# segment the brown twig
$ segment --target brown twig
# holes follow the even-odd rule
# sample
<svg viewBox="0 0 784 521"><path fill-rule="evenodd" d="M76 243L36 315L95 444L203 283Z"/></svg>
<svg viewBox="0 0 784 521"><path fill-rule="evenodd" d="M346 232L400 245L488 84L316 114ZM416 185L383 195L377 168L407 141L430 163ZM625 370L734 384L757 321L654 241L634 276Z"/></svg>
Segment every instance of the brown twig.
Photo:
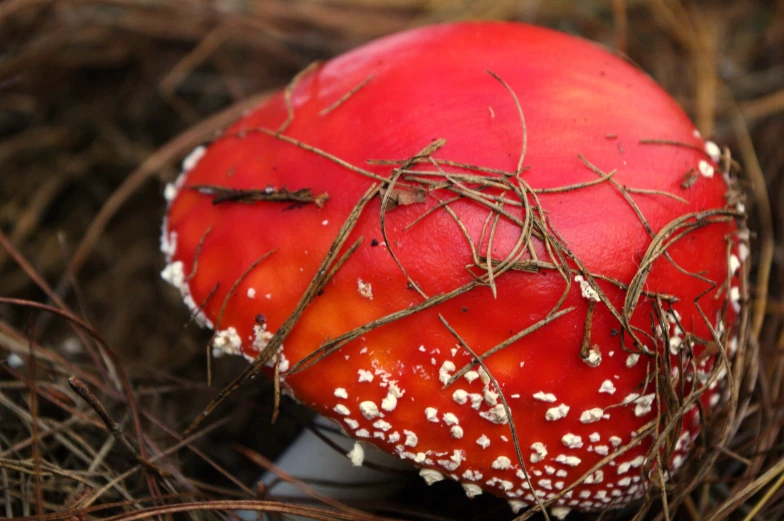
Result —
<svg viewBox="0 0 784 521"><path fill-rule="evenodd" d="M320 209L329 198L328 193L323 193L317 196L313 195L310 188L306 188L290 191L286 188L276 189L271 188L261 189L239 189L210 185L188 185L187 188L205 195L213 196L212 204L217 205L225 203L251 203L259 201L268 202L287 202L301 204L313 203Z"/></svg>
<svg viewBox="0 0 784 521"><path fill-rule="evenodd" d="M69 385L77 395L85 401L96 413L103 422L108 431L129 454L130 458L162 478L168 475L163 470L141 457L123 432L119 424L113 420L102 404L82 381L75 376L71 376L68 380Z"/></svg>

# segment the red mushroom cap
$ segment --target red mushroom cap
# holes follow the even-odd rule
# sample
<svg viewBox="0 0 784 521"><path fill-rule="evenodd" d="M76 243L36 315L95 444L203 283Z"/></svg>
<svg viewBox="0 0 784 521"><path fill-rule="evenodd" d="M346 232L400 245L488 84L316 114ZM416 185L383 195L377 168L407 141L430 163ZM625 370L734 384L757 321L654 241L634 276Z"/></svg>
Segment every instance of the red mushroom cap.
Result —
<svg viewBox="0 0 784 521"><path fill-rule="evenodd" d="M200 146L185 162L183 177L166 191L170 204L162 244L169 261L163 277L175 284L202 321L216 328L215 350L256 357L281 327L282 346L274 357L281 380L296 399L338 422L348 434L415 463L430 482L447 476L462 483L469 496L486 491L512 500L514 508L552 499L559 513L619 506L644 494L646 480L657 472L651 454L662 454L665 446L652 447L668 424L655 421L667 404L684 422L665 433L674 441L667 454L670 470L680 466L699 429L697 393L717 384L716 353L733 344L740 302L738 270L747 250L735 222L743 213L717 146L703 140L678 105L640 70L590 43L549 30L512 23L467 23L424 28L379 40L306 71L283 91L237 122L206 149Z"/></svg>

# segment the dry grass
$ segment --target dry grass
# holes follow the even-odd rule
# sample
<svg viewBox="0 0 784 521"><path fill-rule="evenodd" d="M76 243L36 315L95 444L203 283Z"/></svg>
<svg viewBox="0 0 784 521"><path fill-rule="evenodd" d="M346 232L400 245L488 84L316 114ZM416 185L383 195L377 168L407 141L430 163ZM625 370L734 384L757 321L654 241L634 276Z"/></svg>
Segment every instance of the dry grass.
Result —
<svg viewBox="0 0 784 521"><path fill-rule="evenodd" d="M208 386L202 350L210 335L190 326L184 306L158 279L162 264L156 234L163 211L162 184L175 176L178 160L270 90L284 86L299 69L378 36L419 24L467 18L519 19L578 33L625 53L655 77L688 110L704 134L731 147L743 167L753 230L749 354L754 355L739 393L738 421L716 452L716 459L687 495L672 492L670 519L784 519L784 319L784 146L784 5L766 1L698 4L670 0L587 2L384 0L169 2L8 0L0 5L0 169L0 414L0 515L39 519L168 517L233 518L232 509L264 510L278 516L300 512L318 519L511 519L505 503L485 497L469 502L456 486L434 499L417 479L407 486L404 497L385 503L330 504L317 496L306 506L270 496L251 482L311 418L294 404L284 403L278 423L268 425L274 409L272 384L241 387L201 430L183 439L183 430L219 389L243 370L244 361L226 361L213 368L213 386ZM605 514L604 518L632 519L635 511ZM658 501L648 517L665 519ZM496 265L482 258L491 279ZM610 172L596 182L611 181Z"/></svg>

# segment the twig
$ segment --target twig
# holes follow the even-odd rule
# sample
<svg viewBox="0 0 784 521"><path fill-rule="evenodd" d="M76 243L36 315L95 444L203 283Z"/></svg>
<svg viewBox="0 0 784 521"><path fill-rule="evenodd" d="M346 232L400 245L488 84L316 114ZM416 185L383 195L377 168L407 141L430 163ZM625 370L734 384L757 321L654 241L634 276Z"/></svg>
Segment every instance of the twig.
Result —
<svg viewBox="0 0 784 521"><path fill-rule="evenodd" d="M284 100L287 112L287 117L275 133L277 134L281 134L287 130L294 118L294 111L292 101L293 92L300 80L316 68L321 65L321 62L315 61L310 64L295 75L284 90Z"/></svg>
<svg viewBox="0 0 784 521"><path fill-rule="evenodd" d="M489 70L485 71L489 74L508 90L512 97L516 107L521 124L522 130L522 136L521 151L518 160L517 166L514 175L519 175L523 170L523 164L527 149L528 139L527 129L523 112L521 105L517 96L513 89L501 78L496 74Z"/></svg>
<svg viewBox="0 0 784 521"><path fill-rule="evenodd" d="M306 188L290 191L286 188L276 189L271 188L261 189L239 189L210 185L190 185L186 187L204 194L213 196L212 204L217 205L225 203L251 203L259 201L270 202L289 202L301 204L313 203L320 209L329 198L326 192L317 196L313 195L310 188Z"/></svg>
<svg viewBox="0 0 784 521"><path fill-rule="evenodd" d="M28 343L30 370L28 383L30 392L29 392L31 424L34 479L36 516L39 521L43 519L45 515L41 476L41 469L42 459L40 451L39 422L39 409L37 387L36 381L37 375L37 362L34 350L33 333L33 316L31 312L28 318Z"/></svg>
<svg viewBox="0 0 784 521"><path fill-rule="evenodd" d="M326 116L344 103L366 85L373 79L374 75L371 74L354 87L341 97L332 104L319 112L319 116Z"/></svg>
<svg viewBox="0 0 784 521"><path fill-rule="evenodd" d="M575 308L571 307L549 315L528 327L513 335L484 353L477 358L479 359L468 363L455 373L447 382L443 387L445 388L452 384L470 370L483 360L498 351L505 348L553 321L573 311Z"/></svg>
<svg viewBox="0 0 784 521"><path fill-rule="evenodd" d="M140 456L131 443L124 434L119 424L113 420L102 404L81 380L75 376L71 376L68 380L69 385L74 391L79 396L92 408L103 422L109 432L117 441L130 455L133 460L156 474L160 477L164 477L167 473L161 469Z"/></svg>

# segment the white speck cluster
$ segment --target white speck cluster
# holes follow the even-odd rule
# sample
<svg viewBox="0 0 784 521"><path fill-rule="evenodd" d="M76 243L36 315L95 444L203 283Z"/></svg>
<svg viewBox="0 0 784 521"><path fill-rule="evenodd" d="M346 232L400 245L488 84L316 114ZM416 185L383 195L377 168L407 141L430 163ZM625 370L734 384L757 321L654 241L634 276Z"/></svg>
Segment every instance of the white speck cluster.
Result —
<svg viewBox="0 0 784 521"><path fill-rule="evenodd" d="M213 347L213 356L218 357L227 354L237 355L241 353L242 341L234 326L229 328L216 332L214 338L212 345Z"/></svg>
<svg viewBox="0 0 784 521"><path fill-rule="evenodd" d="M254 335L252 343L253 349L258 352L262 351L268 344L273 335L270 331L267 330L266 324L261 325L254 325Z"/></svg>
<svg viewBox="0 0 784 521"><path fill-rule="evenodd" d="M436 470L430 469L421 469L419 473L420 475L425 481L429 486L436 482L443 480L444 478L443 474Z"/></svg>
<svg viewBox="0 0 784 521"><path fill-rule="evenodd" d="M183 286L185 281L184 267L182 261L176 261L167 265L161 273L163 280L175 287L179 288Z"/></svg>
<svg viewBox="0 0 784 521"><path fill-rule="evenodd" d="M183 173L187 173L197 166L198 162L202 159L206 152L206 146L200 145L195 148L183 161L182 165Z"/></svg>
<svg viewBox="0 0 784 521"><path fill-rule="evenodd" d="M169 205L177 196L179 190L176 183L167 183L164 189L164 198Z"/></svg>
<svg viewBox="0 0 784 521"><path fill-rule="evenodd" d="M717 163L720 159L721 153L719 146L715 143L711 141L705 141L705 151L707 155L711 158L711 160Z"/></svg>
<svg viewBox="0 0 784 521"><path fill-rule="evenodd" d="M601 364L602 356L600 351L597 346L593 346L589 351L587 357L583 359L583 362L590 367L597 367Z"/></svg>
<svg viewBox="0 0 784 521"><path fill-rule="evenodd" d="M467 497L472 498L477 496L482 493L482 489L478 486L474 484L467 483L462 485L462 486L466 493Z"/></svg>
<svg viewBox="0 0 784 521"><path fill-rule="evenodd" d="M451 377L451 373L457 369L455 365L452 361L446 360L448 361L444 361L439 371L439 379L441 383L445 384L449 381Z"/></svg>
<svg viewBox="0 0 784 521"><path fill-rule="evenodd" d="M740 289L738 286L733 286L730 289L729 297L730 295L730 302L732 306L735 313L740 313L741 309L741 305L740 300L741 300Z"/></svg>
<svg viewBox="0 0 784 521"><path fill-rule="evenodd" d="M654 392L640 397L635 400L635 407L634 414L639 417L647 414L651 412L652 406L656 396Z"/></svg>
<svg viewBox="0 0 784 521"><path fill-rule="evenodd" d="M334 387L333 394L339 402L332 408L355 438L393 445L399 457L424 466L440 466L439 470L422 468L420 474L429 485L448 477L460 481L467 495L473 498L489 487L505 494L511 506L518 509L536 502L537 497L546 500L554 497L582 473L586 453L608 456L624 443L620 436L607 433L604 445L598 432L589 434L576 429L577 434L566 432L560 440L561 451L551 445L551 455L543 442L534 442L527 457L531 465L525 473L518 463L508 436L475 433L468 441L493 455L490 466L498 475L485 476L478 470L470 468L466 452L459 450L439 452L422 443L416 431L409 429L395 430L394 413L406 394L388 372L372 361L372 369L358 369L356 383L367 389L379 385L385 392L370 400L349 401L354 393L345 387ZM452 408L445 405L421 407L426 421L447 431L452 439L461 440L468 432L461 423L467 412L489 422L491 427L508 424L507 412L500 398L501 394L481 367L467 373L450 391ZM630 469L643 466L642 456L611 463L607 468L592 473L581 487L579 499L576 491L568 491L549 509L554 518L565 516L572 508L589 509L624 503L644 493L640 476L626 475ZM529 405L539 407L545 421L576 425L578 418L569 416L571 406L559 402L557 395L546 389L527 395ZM450 380L459 363L441 358L437 349L431 349L426 356L434 355L430 375L437 370L439 380L443 385ZM230 327L216 333L215 344L225 353L239 351L243 343L236 330ZM622 405L630 405L637 417L650 413L655 402L655 394L640 395L632 393L624 399ZM609 417L601 407L594 407L579 413L580 424L596 423ZM597 382L594 393L605 396L617 394L619 382L609 378ZM265 347L273 335L264 326L256 326L254 344L259 350ZM358 441L347 455L353 465L362 465L365 453ZM173 267L168 275L176 283L184 278L181 268ZM626 360L626 366L634 367L641 355L632 353ZM503 479L505 471L511 471L520 481ZM525 395L507 393L506 397L526 401ZM613 483L605 483L609 473L619 474ZM679 455L673 462L674 468L684 462ZM369 349L365 346L360 354L366 355ZM449 350L453 358L459 353ZM371 396L363 392L362 398Z"/></svg>
<svg viewBox="0 0 784 521"><path fill-rule="evenodd" d="M351 450L347 455L351 462L353 466L361 466L363 463L365 454L363 449L359 442L356 442Z"/></svg>
<svg viewBox="0 0 784 521"><path fill-rule="evenodd" d="M491 468L504 470L512 467L512 462L508 457L504 456L500 456L492 463Z"/></svg>
<svg viewBox="0 0 784 521"><path fill-rule="evenodd" d="M576 275L574 278L575 282L579 283L583 299L590 300L597 302L600 302L601 300L598 293L595 288L593 288L589 281L585 280L585 278L581 275Z"/></svg>
<svg viewBox="0 0 784 521"><path fill-rule="evenodd" d="M386 397L382 399L382 403L381 408L388 412L392 411L397 407L398 399L403 397L404 391L400 390L398 386L396 381L389 382L388 392Z"/></svg>
<svg viewBox="0 0 784 521"><path fill-rule="evenodd" d="M704 160L700 160L698 167L699 172L703 177L710 178L714 176L714 168L708 162Z"/></svg>
<svg viewBox="0 0 784 521"><path fill-rule="evenodd" d="M461 481L467 496L473 497L482 493L482 487L491 487L501 491L510 499L510 506L518 509L536 502L536 498L550 499L570 483L567 478L575 479L584 458L574 452L581 450L606 457L624 442L620 436L608 435L606 444L598 444L601 438L597 431L586 437L592 442L588 446L584 441L586 434L565 433L559 442L568 452L555 451L551 456L543 442L532 443L528 457L533 466L526 473L519 467L511 445L506 454L495 454L490 467L497 472L512 471L523 481L513 482L496 476L484 477L481 472L467 467L466 452L457 450L451 453L437 452L424 446L418 452L410 451L421 445L416 432L407 429L395 431L392 416L385 420L384 413L394 413L405 393L386 371L382 370L373 362L374 370L358 369L357 383L368 384L375 382L386 390L386 395L380 395L374 400L336 404L333 409L357 438L395 445L398 456L420 465L441 465L442 471L426 468L419 472L429 485L448 477ZM585 509L608 505L613 502L624 503L644 493L639 476L620 476L644 464L642 456L624 461L610 463L610 468L593 472L584 484L595 488L581 491L579 498L573 497L573 491L566 492L550 510L553 517L563 517L573 508ZM451 390L451 403L465 411L475 410L480 417L495 425L508 424L507 412L500 398L500 390L496 389L482 368L465 374L467 384L484 384L480 392L469 392L465 387ZM457 409L424 407L425 420L446 427L452 439L462 439L465 433L459 419L463 417ZM566 403L546 407L559 401L556 394L543 390L527 395L531 404L539 403L547 422L567 419L570 408ZM216 333L214 347L224 353L240 352L242 341L236 330L230 327ZM623 405L632 405L635 416L643 416L651 412L655 398L654 394L639 395L632 393L623 400ZM450 380L457 366L451 359L431 364L438 368L438 379L443 385ZM584 424L598 422L609 417L602 408L596 407L582 412L578 420ZM483 450L500 450L510 439L504 435L492 438L503 440L493 449L490 436L471 437ZM264 326L256 326L254 343L257 350L264 349L272 335ZM347 456L354 465L362 465L364 454L362 446L357 442ZM617 382L606 378L595 390L600 394L615 395ZM175 283L185 281L181 265L169 268L166 276ZM336 399L347 400L351 397L345 387L336 387L333 393ZM635 367L640 354L630 354L626 360L627 367ZM604 483L607 471L617 473L619 477L615 483ZM684 458L679 455L673 460L673 468L682 465ZM507 398L522 398L519 394L506 394ZM255 297L255 292L248 291L249 298ZM454 358L458 352L450 350ZM369 351L365 346L361 354ZM440 354L433 349L433 356ZM567 421L577 422L574 417Z"/></svg>
<svg viewBox="0 0 784 521"><path fill-rule="evenodd" d="M465 379L469 386L457 384L449 392L451 407L440 401L438 407L424 403L420 410L427 429L444 430L449 438L460 440L469 432L462 425L467 415L475 415L488 422L488 432L474 434L469 442L492 455L488 467L497 474L489 476L470 466L470 451L459 450L439 451L433 449L430 440L423 444L421 432L410 427L396 431L394 415L406 394L389 374L372 362L374 370L359 370L358 384L384 387L386 395L378 394L371 400L358 401L354 406L342 402L335 409L357 438L368 438L393 445L399 458L427 467L419 472L429 484L448 478L460 481L467 495L474 497L489 487L505 495L518 508L535 503L537 497L545 500L566 489L570 478L575 479L583 472L580 468L586 459L579 451L606 456L622 444L621 437L608 433L603 445L599 433L564 433L558 444L563 450L549 451L544 441L533 442L526 457L530 465L525 472L518 462L509 436L498 432L498 427L508 423L507 412L501 399L501 392L481 368L470 372ZM584 509L589 505L604 506L611 502L626 503L637 491L630 494L614 488L612 483L604 484L606 470L592 473L586 482L589 486L606 488L592 490L587 497L576 498L576 492L568 491L554 504L555 511L564 514L573 508ZM570 406L559 402L556 394L542 390L528 395L529 405L539 404L544 421L578 422L587 418L595 423L610 416L600 408L589 409L581 414L582 418L569 419ZM444 360L437 349L419 349L427 357L431 375L435 371L441 384L448 382L459 365L450 359ZM595 388L598 396L616 394L618 384L608 378ZM346 400L352 396L344 388L335 388L335 398ZM626 404L636 408L639 396L632 396ZM515 398L525 400L519 393ZM430 362L431 354L436 362ZM362 397L371 397L363 392Z"/></svg>
<svg viewBox="0 0 784 521"><path fill-rule="evenodd" d="M541 461L546 457L548 453L546 448L543 443L539 442L535 442L530 447L534 452L530 457L530 461L533 463L537 463Z"/></svg>
<svg viewBox="0 0 784 521"><path fill-rule="evenodd" d="M548 421L554 421L559 420L566 417L569 411L570 407L564 404L560 404L559 406L548 409L545 414L545 419Z"/></svg>
<svg viewBox="0 0 784 521"><path fill-rule="evenodd" d="M165 256L167 263L171 263L173 257L176 252L178 234L174 231L168 232L168 221L164 219L161 231L160 242L160 250Z"/></svg>
<svg viewBox="0 0 784 521"><path fill-rule="evenodd" d="M169 205L175 199L185 182L188 172L192 170L199 162L206 152L206 147L202 146L198 146L182 161L182 171L174 183L167 183L164 189L164 198Z"/></svg>
<svg viewBox="0 0 784 521"><path fill-rule="evenodd" d="M365 401L360 403L359 408L360 406L360 411L366 419L373 419L379 415L379 411L377 406L374 402L370 401Z"/></svg>
<svg viewBox="0 0 784 521"><path fill-rule="evenodd" d="M581 436L576 435L568 433L562 437L562 441L565 446L569 448L582 448L583 444Z"/></svg>
<svg viewBox="0 0 784 521"><path fill-rule="evenodd" d="M357 289L360 296L369 300L373 300L373 292L371 284L365 282L361 279L357 279Z"/></svg>
<svg viewBox="0 0 784 521"><path fill-rule="evenodd" d="M498 424L504 424L508 423L508 419L507 415L506 410L502 404L498 404L487 411L482 411L479 413L481 417L493 423Z"/></svg>
<svg viewBox="0 0 784 521"><path fill-rule="evenodd" d="M443 419L445 424L450 426L459 424L459 421L454 413L449 412L443 415Z"/></svg>
<svg viewBox="0 0 784 521"><path fill-rule="evenodd" d="M162 278L167 282L179 290L184 302L190 311L195 322L200 326L212 329L213 325L192 298L182 262L173 260L177 246L177 233L168 231L168 220L164 218L162 226L160 245L161 252L165 255L167 265L161 273ZM164 190L164 197L168 206L175 199L185 182L188 172L194 168L206 152L206 147L198 146L183 160L181 173L174 183L168 183Z"/></svg>
<svg viewBox="0 0 784 521"><path fill-rule="evenodd" d="M161 237L161 250L166 256L167 264L161 273L162 279L177 289L178 289L184 302L191 313L196 323L202 327L213 328L213 324L202 311L191 296L187 278L184 271L184 264L180 261L172 261L173 257L176 252L177 234L174 232L169 233L167 229L167 223L165 220Z"/></svg>
<svg viewBox="0 0 784 521"><path fill-rule="evenodd" d="M592 408L581 413L580 420L583 423L593 423L598 421L602 419L604 413L601 408Z"/></svg>
<svg viewBox="0 0 784 521"><path fill-rule="evenodd" d="M556 401L556 397L554 394L550 393L545 393L541 391L539 391L533 395L534 398L541 401L547 402L551 402L551 403Z"/></svg>
<svg viewBox="0 0 784 521"><path fill-rule="evenodd" d="M359 370L358 379L361 384L377 384L385 388L386 396L377 394L375 399L357 402L355 416L351 419L352 410L345 406L336 409L357 438L369 437L393 445L398 456L415 464L430 467L421 470L421 475L429 484L448 478L460 481L467 495L473 497L490 488L505 495L518 508L535 503L537 498L550 499L585 472L584 465L595 461L597 457L609 456L624 443L620 434L581 431L579 426L609 419L610 408L594 407L581 411L577 417L569 417L571 406L560 402L557 395L545 389L527 395L529 407L539 407L544 421L559 422L574 428L573 432L566 431L558 441L559 451L553 444L549 451L545 441L534 442L525 458L529 465L525 471L519 464L509 436L498 432L498 427L508 424L507 412L501 399L501 393L481 366L469 372L448 390L449 404L437 402L439 406L423 403L419 410L427 430L442 430L449 439L460 440L473 434L467 442L478 445L480 450L489 452L489 468L497 474L488 476L470 466L471 451L454 450L436 451L430 441L422 443L424 433L409 427L396 432L394 415L405 394L392 377L373 363L374 370ZM645 459L634 456L618 462L612 461L607 468L592 473L581 487L579 499L576 491L567 491L553 506L561 516L573 509L593 509L615 504L624 504L644 492L639 476L615 476L619 469L627 471ZM426 356L429 378L435 373L442 386L447 383L460 365L453 360L460 351L421 347L417 350ZM632 394L614 404L630 406L630 413L644 415L650 413L655 402L652 394ZM598 381L595 388L596 397L617 395L622 380L615 376ZM475 415L488 422L488 431L484 433L463 428L467 415ZM507 399L525 400L524 394L506 394ZM627 477L630 481L625 488L619 481ZM346 395L336 389L336 397L346 399ZM636 363L640 355L634 355L630 358Z"/></svg>
<svg viewBox="0 0 784 521"><path fill-rule="evenodd" d="M732 274L735 275L739 270L741 266L741 262L739 258L735 254L731 254L730 257L730 269Z"/></svg>

